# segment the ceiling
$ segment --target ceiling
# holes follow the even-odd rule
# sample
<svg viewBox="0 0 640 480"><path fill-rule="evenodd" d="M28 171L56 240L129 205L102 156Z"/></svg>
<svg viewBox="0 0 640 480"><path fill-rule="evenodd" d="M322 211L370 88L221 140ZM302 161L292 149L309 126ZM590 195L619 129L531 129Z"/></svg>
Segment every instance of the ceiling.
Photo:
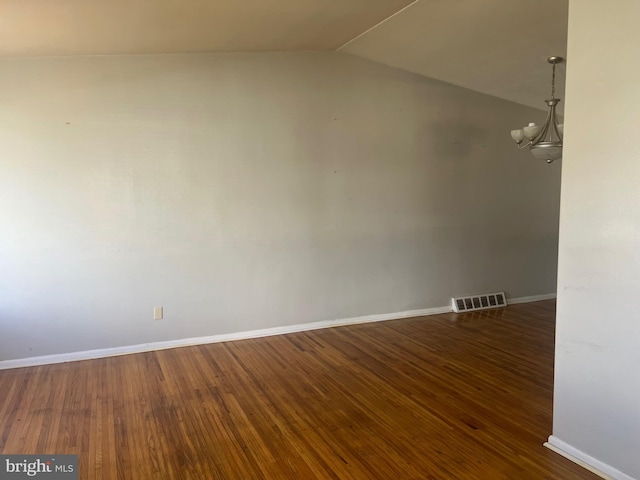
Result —
<svg viewBox="0 0 640 480"><path fill-rule="evenodd" d="M565 55L568 0L538 0L531 2L506 0L142 0L0 0L0 56L38 56L61 55L265 51L325 51L338 50L485 93L542 109L549 92L550 68L544 60L550 55ZM563 92L564 69L559 72L558 91Z"/></svg>
<svg viewBox="0 0 640 480"><path fill-rule="evenodd" d="M413 0L0 0L0 55L62 55L208 52L323 50L333 50L409 4Z"/></svg>
<svg viewBox="0 0 640 480"><path fill-rule="evenodd" d="M508 0L421 0L341 48L342 52L353 54L450 83L545 110L544 100L550 95L551 67L545 60L552 55L566 56L568 12L568 0L538 0L531 2ZM560 98L564 90L565 65L558 69L556 89Z"/></svg>

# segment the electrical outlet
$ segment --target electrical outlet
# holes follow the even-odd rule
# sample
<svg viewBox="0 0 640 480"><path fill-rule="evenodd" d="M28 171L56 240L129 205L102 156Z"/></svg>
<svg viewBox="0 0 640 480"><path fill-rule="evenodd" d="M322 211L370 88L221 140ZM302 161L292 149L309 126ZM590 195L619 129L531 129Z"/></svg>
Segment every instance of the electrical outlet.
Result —
<svg viewBox="0 0 640 480"><path fill-rule="evenodd" d="M154 310L154 320L159 320L163 319L163 307L155 307Z"/></svg>

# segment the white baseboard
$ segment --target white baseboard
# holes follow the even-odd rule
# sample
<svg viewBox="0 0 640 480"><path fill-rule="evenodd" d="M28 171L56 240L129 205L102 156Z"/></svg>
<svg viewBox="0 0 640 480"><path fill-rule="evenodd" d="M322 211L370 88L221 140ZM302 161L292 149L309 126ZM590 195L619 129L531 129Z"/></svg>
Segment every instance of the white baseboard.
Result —
<svg viewBox="0 0 640 480"><path fill-rule="evenodd" d="M262 329L209 336L173 340L111 348L25 358L12 360L0 361L0 370L14 368L51 364L108 357L129 354L174 348L255 338L341 326L351 325L422 316L451 312L451 307L438 307L432 308L385 314L378 314L342 319L331 320Z"/></svg>
<svg viewBox="0 0 640 480"><path fill-rule="evenodd" d="M546 447L606 480L635 480L634 478L595 458L570 445L556 437L551 435L548 440L544 445Z"/></svg>
<svg viewBox="0 0 640 480"><path fill-rule="evenodd" d="M552 293L548 294L538 295L532 296L522 297L507 299L507 304L514 304L527 303L546 300L553 299L557 297L556 293Z"/></svg>
<svg viewBox="0 0 640 480"><path fill-rule="evenodd" d="M451 306L430 308L385 314L378 314L342 319L320 321L309 323L216 335L157 342L135 345L59 354L0 361L0 370L85 360L181 347L255 338L334 327L391 320L397 319L448 313L452 311ZM508 304L524 303L556 298L554 294L508 299Z"/></svg>

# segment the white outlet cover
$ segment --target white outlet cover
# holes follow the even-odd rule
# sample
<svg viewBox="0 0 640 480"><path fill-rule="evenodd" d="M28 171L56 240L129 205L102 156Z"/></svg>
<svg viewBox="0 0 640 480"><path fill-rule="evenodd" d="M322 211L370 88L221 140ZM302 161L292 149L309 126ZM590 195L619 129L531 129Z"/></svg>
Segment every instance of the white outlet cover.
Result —
<svg viewBox="0 0 640 480"><path fill-rule="evenodd" d="M155 307L154 310L154 320L159 320L163 319L163 307Z"/></svg>

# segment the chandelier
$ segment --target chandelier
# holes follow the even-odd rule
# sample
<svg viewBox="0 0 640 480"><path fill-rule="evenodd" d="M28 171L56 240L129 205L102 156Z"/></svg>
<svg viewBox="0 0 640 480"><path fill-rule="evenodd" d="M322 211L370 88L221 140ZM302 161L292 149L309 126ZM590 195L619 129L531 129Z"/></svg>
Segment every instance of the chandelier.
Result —
<svg viewBox="0 0 640 480"><path fill-rule="evenodd" d="M547 60L552 66L552 81L551 98L544 101L549 109L544 125L539 126L534 123L530 123L521 129L511 131L511 136L519 148L529 147L533 155L538 158L543 159L550 163L562 157L563 137L563 124L558 123L556 111L556 107L560 100L555 97L555 87L556 65L564 61L563 57L551 56ZM525 138L529 141L524 142Z"/></svg>

